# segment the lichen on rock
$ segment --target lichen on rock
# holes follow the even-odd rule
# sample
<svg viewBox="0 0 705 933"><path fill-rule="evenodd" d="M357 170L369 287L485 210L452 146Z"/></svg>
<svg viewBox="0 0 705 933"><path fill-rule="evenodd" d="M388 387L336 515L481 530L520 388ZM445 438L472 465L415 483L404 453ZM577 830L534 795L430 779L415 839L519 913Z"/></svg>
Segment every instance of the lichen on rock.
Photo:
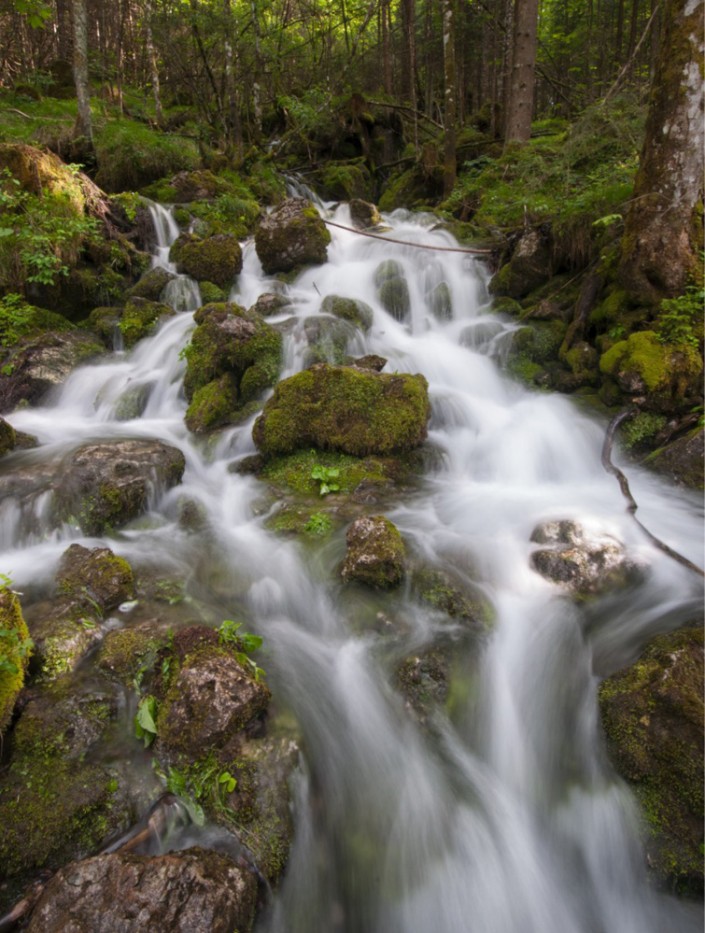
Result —
<svg viewBox="0 0 705 933"><path fill-rule="evenodd" d="M364 516L355 520L348 529L346 534L347 552L340 571L344 581L360 583L378 589L390 589L399 585L404 577L406 553L402 537L395 525L383 516Z"/></svg>

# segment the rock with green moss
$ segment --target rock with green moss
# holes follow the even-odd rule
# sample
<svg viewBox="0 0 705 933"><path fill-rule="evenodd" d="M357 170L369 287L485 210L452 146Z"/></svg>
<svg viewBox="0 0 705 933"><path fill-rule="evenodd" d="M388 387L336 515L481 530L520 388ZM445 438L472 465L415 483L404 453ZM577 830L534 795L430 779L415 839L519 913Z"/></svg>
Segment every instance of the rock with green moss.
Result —
<svg viewBox="0 0 705 933"><path fill-rule="evenodd" d="M198 169L193 171L182 171L172 177L170 183L176 194L174 201L181 204L197 201L211 199L227 191L229 187L227 181L207 169Z"/></svg>
<svg viewBox="0 0 705 933"><path fill-rule="evenodd" d="M140 298L152 301L159 301L166 286L174 277L173 273L160 266L145 271L137 283L127 290L127 295L132 298Z"/></svg>
<svg viewBox="0 0 705 933"><path fill-rule="evenodd" d="M403 268L396 260L386 260L377 267L374 276L375 285L380 303L389 314L396 320L402 322L408 319L411 309L411 303L409 290Z"/></svg>
<svg viewBox="0 0 705 933"><path fill-rule="evenodd" d="M634 791L641 805L646 829L647 863L662 883L681 893L703 896L703 631L699 626L656 637L637 662L605 680L599 690L600 711L610 757L616 769Z"/></svg>
<svg viewBox="0 0 705 933"><path fill-rule="evenodd" d="M303 330L307 340L308 346L303 362L306 367L319 363L329 363L335 365L341 365L349 361L348 350L349 346L356 336L357 330L353 324L347 321L324 316L310 316L303 321Z"/></svg>
<svg viewBox="0 0 705 933"><path fill-rule="evenodd" d="M76 367L104 353L105 349L92 332L72 330L65 332L49 332L14 347L4 359L0 379L0 412L9 412L21 403L39 404L50 390L64 383Z"/></svg>
<svg viewBox="0 0 705 933"><path fill-rule="evenodd" d="M275 457L256 465L255 472L275 488L279 496L287 495L321 498L322 477L329 473L338 488L335 493L340 496L351 496L356 502L373 502L393 488L396 482L402 482L407 478L408 468L395 458L359 457L341 453L305 448L291 454ZM303 513L304 524L310 517L312 508L306 507Z"/></svg>
<svg viewBox="0 0 705 933"><path fill-rule="evenodd" d="M110 630L106 632L99 648L96 661L97 666L113 679L126 686L131 686L139 676L152 668L159 652L169 644L171 629L169 620L161 617L146 619L123 628Z"/></svg>
<svg viewBox="0 0 705 933"><path fill-rule="evenodd" d="M535 384L552 364L558 360L559 351L566 332L566 325L561 321L537 321L527 325L514 332L507 357L507 369L515 377L528 384Z"/></svg>
<svg viewBox="0 0 705 933"><path fill-rule="evenodd" d="M62 555L55 577L58 591L63 595L75 598L88 598L97 603L102 612L109 612L121 603L134 598L135 583L132 569L125 559L115 554L107 547L90 549L78 544L72 544Z"/></svg>
<svg viewBox="0 0 705 933"><path fill-rule="evenodd" d="M702 427L696 427L685 435L671 442L664 447L657 450L646 459L646 464L658 472L669 477L674 482L695 489L703 489L705 473L705 435Z"/></svg>
<svg viewBox="0 0 705 933"><path fill-rule="evenodd" d="M119 321L119 328L126 349L133 347L138 341L154 333L160 321L172 316L176 313L169 305L139 297L133 297L126 304Z"/></svg>
<svg viewBox="0 0 705 933"><path fill-rule="evenodd" d="M15 448L17 441L17 435L13 427L4 419L0 417L0 457L11 451Z"/></svg>
<svg viewBox="0 0 705 933"><path fill-rule="evenodd" d="M365 516L355 520L348 529L346 535L347 551L341 570L343 581L360 583L378 589L390 589L399 585L404 578L406 553L402 537L395 525L383 516Z"/></svg>
<svg viewBox="0 0 705 933"><path fill-rule="evenodd" d="M42 893L29 921L28 933L45 933L49 930L90 930L98 933L130 929L137 917L139 929L146 931L208 931L212 933L248 933L252 930L257 900L257 879L252 871L220 852L199 847L192 847L186 850L151 856L135 855L128 852L117 852L97 856L67 865L55 875Z"/></svg>
<svg viewBox="0 0 705 933"><path fill-rule="evenodd" d="M327 258L327 249L331 236L313 204L308 200L301 198L291 198L286 200L260 221L255 232L255 247L264 272L271 275L280 272L288 272L302 265L324 263Z"/></svg>
<svg viewBox="0 0 705 933"><path fill-rule="evenodd" d="M197 325L186 353L187 369L184 380L185 394L190 403L185 420L192 431L201 432L233 422L243 415L245 408L267 388L275 383L280 369L282 339L280 334L257 314L232 303L205 305L194 315Z"/></svg>
<svg viewBox="0 0 705 933"><path fill-rule="evenodd" d="M62 596L27 606L26 615L28 627L34 643L34 667L38 680L42 682L54 681L75 670L91 650L100 643L102 637L101 626L103 614L98 604L85 595L81 598Z"/></svg>
<svg viewBox="0 0 705 933"><path fill-rule="evenodd" d="M547 281L551 276L553 263L550 240L538 230L529 230L518 239L510 259L499 270L490 282L489 289L493 295L510 297L516 299L524 297Z"/></svg>
<svg viewBox="0 0 705 933"><path fill-rule="evenodd" d="M111 529L120 527L144 512L152 498L180 482L185 468L185 459L180 450L155 439L125 439L85 445L70 453L61 464L56 480L54 510L58 520L78 525L86 535L100 535Z"/></svg>
<svg viewBox="0 0 705 933"><path fill-rule="evenodd" d="M357 198L352 198L349 203L349 207L352 224L359 229L368 229L379 225L382 221L379 211L375 205L367 201Z"/></svg>
<svg viewBox="0 0 705 933"><path fill-rule="evenodd" d="M425 298L429 308L434 317L441 322L451 320L453 315L452 298L450 289L448 285L445 281L441 281L432 287L426 294Z"/></svg>
<svg viewBox="0 0 705 933"><path fill-rule="evenodd" d="M426 437L429 413L428 384L422 375L377 373L349 367L337 367L320 364L280 382L254 425L253 437L258 448L267 457L313 447L325 450L334 450L358 456L382 455L410 450L422 444Z"/></svg>
<svg viewBox="0 0 705 933"><path fill-rule="evenodd" d="M658 410L681 407L700 396L703 361L696 348L686 344L675 345L662 342L654 331L640 331L617 343L600 357L600 372L614 378L622 392L630 396L647 396L647 406Z"/></svg>
<svg viewBox="0 0 705 933"><path fill-rule="evenodd" d="M171 259L177 263L178 271L189 275L198 281L206 281L222 288L230 288L242 269L242 252L238 239L232 234L223 233L201 239L192 234L182 234L171 249Z"/></svg>
<svg viewBox="0 0 705 933"><path fill-rule="evenodd" d="M290 299L284 294L271 292L260 295L255 304L251 310L263 317L267 317L280 314L285 311L290 307L291 303Z"/></svg>
<svg viewBox="0 0 705 933"><path fill-rule="evenodd" d="M119 326L123 311L123 306L101 306L93 309L88 316L88 322L90 326L100 338L107 348L113 349L117 342L122 339L119 335Z"/></svg>
<svg viewBox="0 0 705 933"><path fill-rule="evenodd" d="M327 295L322 302L320 309L322 313L331 315L352 324L365 332L369 331L374 319L373 309L366 303L359 300L333 295Z"/></svg>
<svg viewBox="0 0 705 933"><path fill-rule="evenodd" d="M32 647L29 631L25 622L18 596L6 586L0 587L0 737L5 732L10 722L16 700L24 683L25 675Z"/></svg>
<svg viewBox="0 0 705 933"><path fill-rule="evenodd" d="M228 295L225 289L211 282L203 281L199 283L202 305L227 301Z"/></svg>
<svg viewBox="0 0 705 933"><path fill-rule="evenodd" d="M639 578L644 570L628 555L622 543L610 535L590 532L577 522L570 520L544 522L535 528L530 540L543 546L532 553L531 562L534 569L547 579L565 588L579 597L587 597L623 587Z"/></svg>

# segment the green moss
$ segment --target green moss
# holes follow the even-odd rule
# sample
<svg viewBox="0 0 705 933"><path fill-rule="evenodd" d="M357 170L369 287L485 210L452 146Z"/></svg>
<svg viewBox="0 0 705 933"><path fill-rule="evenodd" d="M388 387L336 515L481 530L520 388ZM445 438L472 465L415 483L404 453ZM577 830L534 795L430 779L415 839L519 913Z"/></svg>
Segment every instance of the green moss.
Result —
<svg viewBox="0 0 705 933"><path fill-rule="evenodd" d="M15 702L24 682L26 670L32 646L32 644L17 595L5 585L0 588L0 736L4 733L10 722Z"/></svg>
<svg viewBox="0 0 705 933"><path fill-rule="evenodd" d="M199 285L201 296L202 304L217 303L221 303L227 301L228 296L224 289L213 283L206 281L201 281Z"/></svg>
<svg viewBox="0 0 705 933"><path fill-rule="evenodd" d="M528 384L532 383L544 370L547 364L558 360L560 348L566 331L566 325L561 321L552 321L548 322L533 322L517 331L514 335L507 359L507 368L510 373Z"/></svg>
<svg viewBox="0 0 705 933"><path fill-rule="evenodd" d="M340 319L348 322L366 332L371 328L373 321L373 313L372 308L364 302L335 295L329 295L324 298L321 307L321 312L332 315Z"/></svg>
<svg viewBox="0 0 705 933"><path fill-rule="evenodd" d="M386 590L394 588L402 582L405 573L406 549L401 534L394 524L383 515L358 518L349 528L347 534L347 551L341 570L342 578L347 582L356 582L375 589Z"/></svg>
<svg viewBox="0 0 705 933"><path fill-rule="evenodd" d="M284 456L275 457L268 461L260 475L264 479L283 491L320 498L320 480L313 478L314 467L321 466L339 471L335 481L342 495L350 494L362 484L383 487L388 485L393 467L381 459L369 457L363 459L341 453L311 449L306 449Z"/></svg>
<svg viewBox="0 0 705 933"><path fill-rule="evenodd" d="M30 339L46 331L64 331L74 329L74 325L61 315L42 308L38 308L28 303L17 294L11 293L5 295L0 301L0 344L4 349L15 345L22 339Z"/></svg>
<svg viewBox="0 0 705 933"><path fill-rule="evenodd" d="M166 317L173 316L175 312L167 305L141 298L136 297L129 300L119 320L119 329L122 335L126 348L130 348L143 338L152 334L156 328L159 321Z"/></svg>
<svg viewBox="0 0 705 933"><path fill-rule="evenodd" d="M200 160L198 150L194 140L154 130L143 123L124 119L113 122L107 122L96 127L96 152L98 163L97 184L108 192L133 191L144 188L167 175L173 175L177 172L195 168Z"/></svg>
<svg viewBox="0 0 705 933"><path fill-rule="evenodd" d="M231 374L225 373L219 378L214 380L195 391L185 416L185 422L190 431L197 433L204 433L232 422L238 408L238 393L234 378Z"/></svg>
<svg viewBox="0 0 705 933"><path fill-rule="evenodd" d="M334 367L322 364L279 382L253 429L254 442L266 456L274 456L312 447L334 450L356 456L384 455L418 446L425 438L429 406L426 381L423 376L403 374L390 375L364 372L347 367Z"/></svg>
<svg viewBox="0 0 705 933"><path fill-rule="evenodd" d="M177 262L179 270L191 276L197 280L211 282L222 288L229 288L242 268L242 252L237 237L228 233L212 235L202 240L191 235L182 239L176 249L172 248L172 258Z"/></svg>
<svg viewBox="0 0 705 933"><path fill-rule="evenodd" d="M675 346L662 343L653 331L642 331L630 335L626 340L620 341L603 354L600 360L600 371L607 375L617 376L621 372L634 373L639 377L650 392L667 392L678 395L682 394L686 384L699 376L702 371L702 360L695 348L687 345Z"/></svg>

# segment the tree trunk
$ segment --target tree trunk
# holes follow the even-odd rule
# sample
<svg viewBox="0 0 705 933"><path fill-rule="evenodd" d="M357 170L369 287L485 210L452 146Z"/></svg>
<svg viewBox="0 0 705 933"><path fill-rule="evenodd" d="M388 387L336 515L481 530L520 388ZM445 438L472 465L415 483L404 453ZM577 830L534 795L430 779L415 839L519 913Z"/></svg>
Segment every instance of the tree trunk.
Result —
<svg viewBox="0 0 705 933"><path fill-rule="evenodd" d="M538 0L516 0L515 10L513 48L505 129L505 143L516 142L526 142L530 137L535 81L535 68L537 44Z"/></svg>
<svg viewBox="0 0 705 933"><path fill-rule="evenodd" d="M154 44L152 28L152 0L145 0L144 8L145 26L145 40L150 78L155 105L155 118L158 126L162 126L163 122L163 113L161 101L160 85L160 81L156 51Z"/></svg>
<svg viewBox="0 0 705 933"><path fill-rule="evenodd" d="M69 0L57 0L56 5L56 13L57 17L56 22L57 52L58 58L66 62L72 61L72 34L71 13L69 5Z"/></svg>
<svg viewBox="0 0 705 933"><path fill-rule="evenodd" d="M454 13L453 0L443 0L442 12L443 16L444 96L444 174L443 183L444 197L448 197L452 191L455 184L456 176L456 80Z"/></svg>
<svg viewBox="0 0 705 933"><path fill-rule="evenodd" d="M631 205L625 221L620 276L626 288L639 301L655 305L661 298L682 295L691 277L698 274L697 254L702 247L702 222L698 215L703 199L703 147L705 140L703 120L703 88L700 67L703 56L703 0L667 0L662 9L661 41L652 86L644 141Z"/></svg>
<svg viewBox="0 0 705 933"><path fill-rule="evenodd" d="M82 137L87 141L89 150L93 150L93 136L88 77L88 30L86 0L73 0L72 8L73 16L73 70L77 97L78 111L74 132L76 137Z"/></svg>

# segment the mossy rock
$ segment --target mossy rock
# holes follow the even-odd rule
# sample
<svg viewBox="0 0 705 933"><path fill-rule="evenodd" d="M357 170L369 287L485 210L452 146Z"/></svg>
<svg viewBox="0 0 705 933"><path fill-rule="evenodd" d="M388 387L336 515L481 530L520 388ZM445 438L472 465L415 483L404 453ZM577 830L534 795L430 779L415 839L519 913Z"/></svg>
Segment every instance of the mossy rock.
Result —
<svg viewBox="0 0 705 933"><path fill-rule="evenodd" d="M4 734L10 722L16 700L23 685L32 645L17 594L4 585L0 590L0 737Z"/></svg>
<svg viewBox="0 0 705 933"><path fill-rule="evenodd" d="M642 807L647 832L646 847L649 865L661 881L678 892L703 896L703 629L699 626L660 636L653 640L636 663L606 679L599 689L600 711L610 757L616 768L633 789Z"/></svg>
<svg viewBox="0 0 705 933"><path fill-rule="evenodd" d="M374 317L373 309L366 303L355 299L346 298L336 295L329 295L324 298L320 309L322 313L329 314L346 321L367 332L372 325Z"/></svg>
<svg viewBox="0 0 705 933"><path fill-rule="evenodd" d="M304 365L308 367L316 363L329 363L335 365L341 365L349 361L348 352L349 345L355 338L357 331L356 327L348 321L321 316L311 317L304 319L303 327L309 347L304 357Z"/></svg>
<svg viewBox="0 0 705 933"><path fill-rule="evenodd" d="M368 229L378 226L383 221L379 211L375 205L359 198L350 198L349 207L352 224L359 229Z"/></svg>
<svg viewBox="0 0 705 933"><path fill-rule="evenodd" d="M399 585L404 578L406 553L402 537L395 525L384 516L365 516L355 520L350 526L346 534L347 551L341 570L341 576L345 582L355 582L377 589L391 589Z"/></svg>
<svg viewBox="0 0 705 933"><path fill-rule="evenodd" d="M172 273L162 267L156 267L144 273L134 286L128 289L126 293L129 297L146 299L152 301L159 301L166 286L174 277Z"/></svg>
<svg viewBox="0 0 705 933"><path fill-rule="evenodd" d="M187 418L192 430L203 431L232 422L267 388L275 383L280 370L282 341L281 334L254 312L248 311L233 303L216 303L202 306L195 315L196 327L186 351L187 369L184 380L184 391L190 403Z"/></svg>
<svg viewBox="0 0 705 933"><path fill-rule="evenodd" d="M527 384L533 384L550 364L558 361L559 353L566 331L566 325L561 321L542 321L530 323L514 332L507 360L507 371Z"/></svg>
<svg viewBox="0 0 705 933"><path fill-rule="evenodd" d="M404 479L404 470L397 460L387 458L369 457L361 458L347 454L306 448L287 455L275 457L265 462L258 472L259 476L284 494L321 498L321 481L316 475L319 467L335 472L334 480L338 495L351 495L355 498L369 497L375 489L379 494L390 489L397 480ZM304 511L303 523L309 520L311 509Z"/></svg>
<svg viewBox="0 0 705 933"><path fill-rule="evenodd" d="M57 592L74 599L88 599L97 604L101 612L106 613L114 609L123 602L135 597L135 583L132 568L125 559L115 554L107 547L90 549L78 544L72 544L62 555L56 575Z"/></svg>
<svg viewBox="0 0 705 933"><path fill-rule="evenodd" d="M268 457L312 447L339 451L357 456L382 455L409 450L420 445L426 439L427 421L430 413L427 382L422 375L396 374L392 375L320 364L279 383L253 428L253 439L263 454Z"/></svg>
<svg viewBox="0 0 705 933"><path fill-rule="evenodd" d="M173 200L177 203L187 203L207 199L212 199L230 189L228 183L208 169L199 169L192 171L182 171L172 177L170 183L177 195Z"/></svg>
<svg viewBox="0 0 705 933"><path fill-rule="evenodd" d="M331 239L330 234L312 203L303 198L292 198L286 200L260 221L255 232L255 247L263 269L266 275L291 271L302 265L324 263L327 258L327 248Z"/></svg>
<svg viewBox="0 0 705 933"><path fill-rule="evenodd" d="M509 261L502 266L492 279L489 286L490 292L494 295L517 299L528 295L543 284L551 277L553 263L550 241L538 230L529 230L519 238Z"/></svg>
<svg viewBox="0 0 705 933"><path fill-rule="evenodd" d="M151 301L145 298L133 297L127 303L120 317L118 326L123 338L125 347L128 349L132 347L140 340L154 333L160 321L175 314L174 310L168 305L159 302Z"/></svg>
<svg viewBox="0 0 705 933"><path fill-rule="evenodd" d="M705 436L702 426L692 430L683 436L655 451L646 458L646 464L658 472L667 476L674 482L695 489L703 489L705 473Z"/></svg>
<svg viewBox="0 0 705 933"><path fill-rule="evenodd" d="M229 288L242 270L242 251L238 240L234 235L223 233L200 239L192 235L181 241L176 249L172 248L172 258L177 264L178 271L189 275L198 281L210 282L222 288Z"/></svg>
<svg viewBox="0 0 705 933"><path fill-rule="evenodd" d="M101 306L93 309L88 316L88 323L91 328L100 338L107 348L112 348L119 333L119 326L121 318L123 314L124 308L120 306Z"/></svg>
<svg viewBox="0 0 705 933"><path fill-rule="evenodd" d="M600 359L600 369L603 374L613 377L622 391L630 395L647 395L648 406L658 408L671 404L675 405L690 397L699 397L701 390L700 381L703 370L703 361L696 348L685 344L674 345L661 342L657 334L652 331L640 331L615 344Z"/></svg>
<svg viewBox="0 0 705 933"><path fill-rule="evenodd" d="M267 317L280 314L286 310L291 306L291 301L286 295L279 293L274 293L271 292L260 295L255 304L251 310L263 317Z"/></svg>
<svg viewBox="0 0 705 933"><path fill-rule="evenodd" d="M103 617L100 607L88 597L78 598L60 596L54 599L32 604L26 608L26 619L34 644L34 653L31 671L38 681L45 682L55 681L74 671L101 639L102 635L100 627Z"/></svg>
<svg viewBox="0 0 705 933"><path fill-rule="evenodd" d="M411 308L411 301L407 281L401 264L394 260L386 260L378 266L375 272L374 279L380 303L395 320L402 322L408 319Z"/></svg>
<svg viewBox="0 0 705 933"><path fill-rule="evenodd" d="M389 212L399 208L405 208L414 207L428 199L428 182L419 166L415 166L400 174L392 177L386 185L384 190L379 199L379 209L384 212Z"/></svg>
<svg viewBox="0 0 705 933"><path fill-rule="evenodd" d="M99 648L96 663L100 669L125 686L131 686L134 682L135 678L153 668L158 653L169 644L171 629L170 622L163 618L150 618L126 628L107 630Z"/></svg>
<svg viewBox="0 0 705 933"><path fill-rule="evenodd" d="M74 213L82 215L86 205L86 200L80 181L62 160L52 152L44 151L25 144L15 143L0 143L0 170L7 169L18 181L23 190L38 196L49 194L63 198L71 205Z"/></svg>
<svg viewBox="0 0 705 933"><path fill-rule="evenodd" d="M203 281L199 283L202 304L218 303L227 301L228 295L226 290L212 282Z"/></svg>
<svg viewBox="0 0 705 933"><path fill-rule="evenodd" d="M451 320L453 316L452 298L450 289L447 282L443 281L438 283L427 293L425 297L432 314L438 321L442 322Z"/></svg>
<svg viewBox="0 0 705 933"><path fill-rule="evenodd" d="M10 452L15 448L17 441L17 435L14 428L4 419L0 418L0 457Z"/></svg>

